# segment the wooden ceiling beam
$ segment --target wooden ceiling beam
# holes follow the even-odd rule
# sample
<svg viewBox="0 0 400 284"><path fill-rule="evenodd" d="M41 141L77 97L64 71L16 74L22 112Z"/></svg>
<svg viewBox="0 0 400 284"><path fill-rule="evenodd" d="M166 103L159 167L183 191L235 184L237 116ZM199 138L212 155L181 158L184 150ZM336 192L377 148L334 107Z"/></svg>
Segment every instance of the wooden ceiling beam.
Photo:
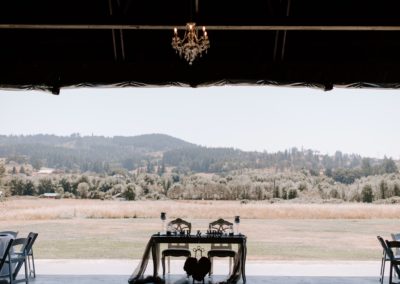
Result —
<svg viewBox="0 0 400 284"><path fill-rule="evenodd" d="M362 25L361 26L353 25L249 25L239 26L217 25L206 25L207 30L238 31L316 31L400 31L400 26L370 25L366 26ZM185 29L185 26L161 25L138 25L116 24L0 24L0 29L47 29L52 30L56 29L61 30L111 30L115 29L126 30L172 30L176 27L180 29Z"/></svg>

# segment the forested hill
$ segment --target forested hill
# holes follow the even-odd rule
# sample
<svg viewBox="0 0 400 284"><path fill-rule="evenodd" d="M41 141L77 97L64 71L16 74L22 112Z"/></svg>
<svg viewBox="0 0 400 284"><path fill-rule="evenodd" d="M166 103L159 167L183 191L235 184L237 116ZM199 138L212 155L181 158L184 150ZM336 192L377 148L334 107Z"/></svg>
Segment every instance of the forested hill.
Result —
<svg viewBox="0 0 400 284"><path fill-rule="evenodd" d="M118 136L113 137L95 136L85 136L81 137L78 133L67 136L43 135L38 135L0 136L0 156L20 163L26 162L34 166L34 168L47 167L71 170L102 172L107 172L112 169L117 168L123 168L130 170L140 167L146 166L149 162L154 162L154 160L161 160L164 152L174 149L193 148L198 146L168 135L158 134L151 134L128 137Z"/></svg>
<svg viewBox="0 0 400 284"><path fill-rule="evenodd" d="M37 134L39 135L9 135L11 136L0 135L0 144L2 147L7 145L40 144L50 146L54 146L70 148L89 148L95 146L100 146L129 147L139 151L149 152L150 151L163 151L180 148L191 147L195 147L196 145L168 135L162 134L150 134L127 137L123 136L106 137L102 136L81 136L78 134L73 134L69 136L61 136Z"/></svg>
<svg viewBox="0 0 400 284"><path fill-rule="evenodd" d="M397 166L391 158L377 159L364 158L356 154L344 154L338 151L333 155L324 155L312 150L301 150L294 148L275 153L259 152L248 152L230 148L210 148L199 146L164 134L153 134L128 137L118 136L114 137L88 136L81 137L78 133L70 136L39 135L21 136L0 136L0 157L19 163L28 163L37 169L44 166L69 171L111 173L120 170L132 170L139 169L143 171L162 174L168 168L173 168L174 171L183 173L198 172L216 173L247 169L269 168L278 171L292 170L296 171L307 170L312 174L317 175L322 172L329 176L335 176L335 180L346 183L350 183L360 176L397 172Z"/></svg>

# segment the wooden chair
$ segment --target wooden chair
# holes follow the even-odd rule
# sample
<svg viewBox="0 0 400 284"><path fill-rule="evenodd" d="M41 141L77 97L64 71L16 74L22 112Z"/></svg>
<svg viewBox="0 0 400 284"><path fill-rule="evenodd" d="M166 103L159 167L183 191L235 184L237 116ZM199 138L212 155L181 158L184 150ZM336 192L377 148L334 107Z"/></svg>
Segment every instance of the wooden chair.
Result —
<svg viewBox="0 0 400 284"><path fill-rule="evenodd" d="M211 244L211 248L208 252L208 256L211 262L211 267L209 275L211 276L213 272L213 258L216 257L229 257L229 274L231 274L232 268L232 261L235 256L236 256L236 251L232 250L232 246L233 245L224 243L218 244L220 243L214 243L216 244ZM209 224L209 230L214 231L226 233L228 231L232 230L233 225L234 224L223 219L219 219L215 221L210 223Z"/></svg>
<svg viewBox="0 0 400 284"><path fill-rule="evenodd" d="M189 244L187 243L168 243L168 248L162 251L162 259L163 277L165 274L165 259L167 256L168 260L168 273L170 273L170 257L186 257L186 258L191 256L191 253L189 249ZM179 233L185 230L187 230L191 231L191 223L188 222L180 218L178 218L169 222L166 227L170 227L173 231L175 231Z"/></svg>
<svg viewBox="0 0 400 284"><path fill-rule="evenodd" d="M398 241L390 241L386 240L385 242L387 247L386 251L386 255L387 255L390 262L389 280L389 284L396 284L400 283L400 282L393 282L393 270L397 275L399 278L400 274L400 266L399 268L400 262L400 258L396 258L395 254L393 253L393 249L400 248L400 242ZM383 283L383 278L382 281Z"/></svg>

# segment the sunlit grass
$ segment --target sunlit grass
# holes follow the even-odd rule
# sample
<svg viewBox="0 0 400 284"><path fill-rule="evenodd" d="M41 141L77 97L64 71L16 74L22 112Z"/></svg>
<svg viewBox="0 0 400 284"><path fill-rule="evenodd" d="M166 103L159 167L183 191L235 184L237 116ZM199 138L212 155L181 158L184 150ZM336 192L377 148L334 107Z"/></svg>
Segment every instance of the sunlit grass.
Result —
<svg viewBox="0 0 400 284"><path fill-rule="evenodd" d="M161 212L167 212L169 218L182 217L196 219L214 219L218 217L232 219L236 214L245 219L366 219L383 218L390 219L400 217L400 206L393 204L367 204L359 203L325 204L270 203L266 201L252 202L244 205L238 201L136 201L132 202L124 201L111 201L71 199L53 200L33 198L12 198L0 203L0 220L48 220L81 218L110 219L133 218L158 218Z"/></svg>
<svg viewBox="0 0 400 284"><path fill-rule="evenodd" d="M376 239L377 234L390 239L390 233L400 231L400 206L392 205L342 204L274 204L263 202L244 204L239 202L205 201L143 201L133 202L86 200L50 200L21 198L9 200L1 203L0 230L18 230L21 237L31 231L39 232L39 237L35 246L35 255L39 258L119 258L137 259L141 258L146 244L152 234L161 230L159 215L161 211L167 212L168 219L181 217L191 222L194 231L199 230L205 232L210 221L220 217L232 221L235 215L241 215L240 231L248 237L248 258L267 260L377 260L381 255L381 249Z"/></svg>

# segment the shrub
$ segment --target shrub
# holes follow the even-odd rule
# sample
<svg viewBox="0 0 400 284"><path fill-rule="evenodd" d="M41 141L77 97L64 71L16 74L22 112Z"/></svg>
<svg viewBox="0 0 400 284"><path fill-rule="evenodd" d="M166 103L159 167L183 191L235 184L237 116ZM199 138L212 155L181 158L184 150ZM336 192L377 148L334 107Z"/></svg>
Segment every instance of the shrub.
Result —
<svg viewBox="0 0 400 284"><path fill-rule="evenodd" d="M369 203L371 203L373 200L373 191L371 185L365 185L363 188L361 193L362 197L362 202Z"/></svg>

